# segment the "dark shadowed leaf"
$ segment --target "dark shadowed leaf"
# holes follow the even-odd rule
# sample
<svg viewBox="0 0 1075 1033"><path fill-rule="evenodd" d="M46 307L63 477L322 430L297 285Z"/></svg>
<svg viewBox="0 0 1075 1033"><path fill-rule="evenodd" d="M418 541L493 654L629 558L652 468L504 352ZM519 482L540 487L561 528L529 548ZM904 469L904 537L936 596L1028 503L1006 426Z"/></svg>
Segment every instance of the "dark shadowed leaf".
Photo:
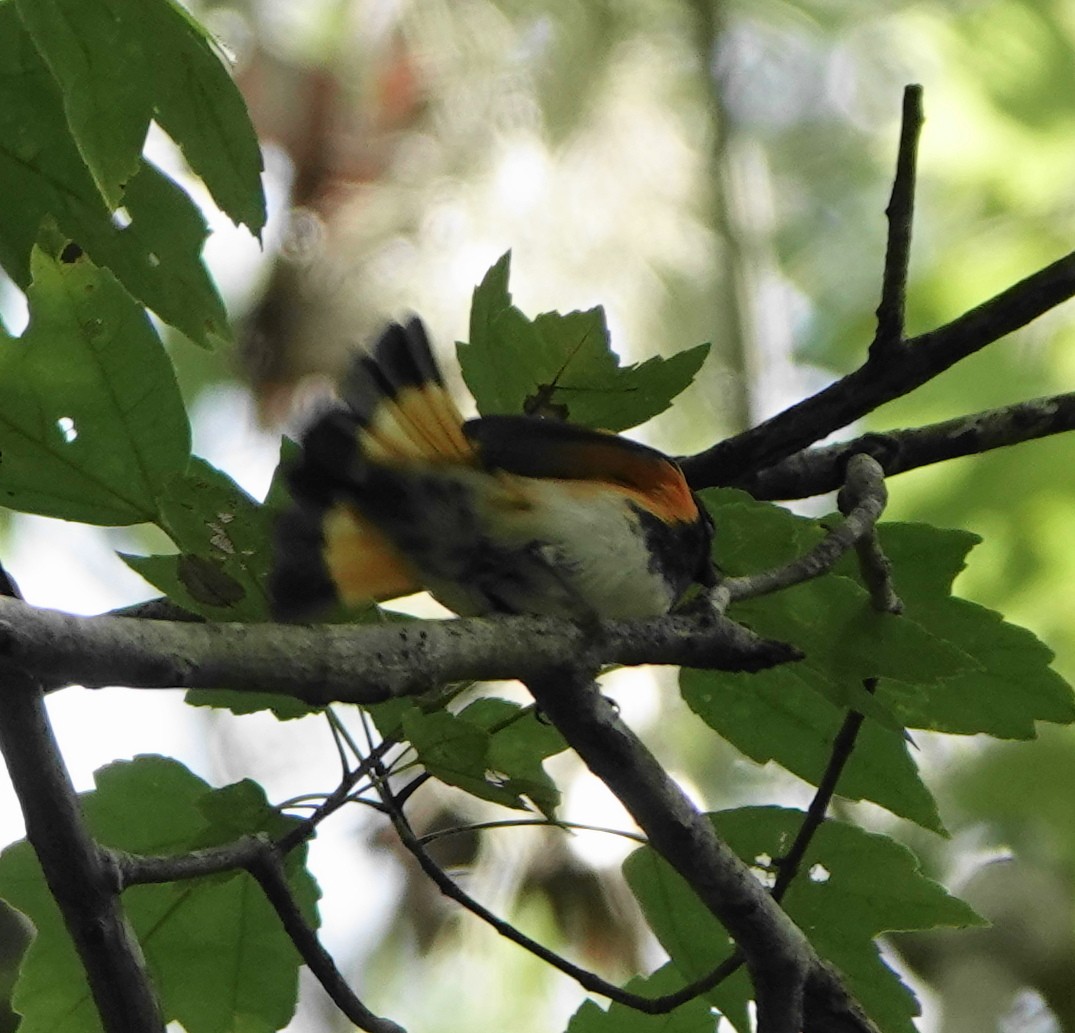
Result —
<svg viewBox="0 0 1075 1033"><path fill-rule="evenodd" d="M801 872L782 902L790 917L807 935L820 955L842 971L850 989L885 1033L914 1033L913 1016L919 1013L915 997L881 959L873 939L885 931L958 927L982 924L972 909L922 874L917 861L907 848L887 838L830 819L820 827L806 855ZM701 977L730 953L727 933L670 866L647 847L630 855L623 870L651 925L675 964L689 979ZM764 879L773 876L773 862L787 852L805 816L801 812L778 808L745 808L709 815L717 832L732 849ZM746 1031L745 1008L750 992L746 980L722 984L709 998L741 1031Z"/></svg>
<svg viewBox="0 0 1075 1033"><path fill-rule="evenodd" d="M257 885L243 872L171 884L133 887L124 894L124 905L145 952L167 1019L179 1022L191 1033L218 1033L238 1029L254 1033L269 1033L284 1026L293 1012L297 993L299 958ZM295 825L268 805L260 788L247 781L215 791L177 762L161 757L143 757L111 765L96 774L97 789L81 797L89 829L103 844L136 853L169 854L226 843L247 834L281 835ZM16 989L15 1007L25 1015L21 1029L28 1033L86 1033L100 1029L81 968L29 844L24 841L7 848L0 857L0 893L33 921L37 934L26 957ZM305 869L305 847L290 854L286 867L294 895L308 921L316 925L318 888Z"/></svg>

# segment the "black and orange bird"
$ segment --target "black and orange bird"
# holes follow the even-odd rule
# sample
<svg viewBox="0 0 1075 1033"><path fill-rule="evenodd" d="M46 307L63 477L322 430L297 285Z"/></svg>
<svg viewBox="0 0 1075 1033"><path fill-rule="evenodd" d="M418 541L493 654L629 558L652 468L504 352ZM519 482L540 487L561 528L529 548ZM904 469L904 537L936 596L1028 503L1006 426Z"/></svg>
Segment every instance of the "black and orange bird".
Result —
<svg viewBox="0 0 1075 1033"><path fill-rule="evenodd" d="M308 619L338 603L357 605L426 590L459 615L540 614L582 619L647 617L669 613L694 583L712 587L716 576L710 557L712 521L673 460L656 450L614 434L533 416L493 415L465 421L445 388L420 320L390 325L369 353L356 356L339 389L341 403L317 417L302 438L302 454L288 477L294 505L282 515L277 528L277 555L270 586L276 617L288 620Z"/></svg>

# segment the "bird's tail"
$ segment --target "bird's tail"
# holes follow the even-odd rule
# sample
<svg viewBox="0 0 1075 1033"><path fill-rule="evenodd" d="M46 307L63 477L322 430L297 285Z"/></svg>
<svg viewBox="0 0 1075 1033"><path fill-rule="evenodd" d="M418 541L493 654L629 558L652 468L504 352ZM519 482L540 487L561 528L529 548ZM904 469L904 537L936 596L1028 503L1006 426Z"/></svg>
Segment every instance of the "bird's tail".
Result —
<svg viewBox="0 0 1075 1033"><path fill-rule="evenodd" d="M391 324L369 353L356 356L339 389L343 404L319 416L304 434L302 456L288 475L294 506L278 520L276 538L276 560L269 588L275 617L299 620L341 601L351 604L396 597L420 588L416 573L383 533L362 515L358 504L392 486L393 472L430 464L474 464L477 453L462 431L463 417L446 390L421 322L415 318L405 325Z"/></svg>

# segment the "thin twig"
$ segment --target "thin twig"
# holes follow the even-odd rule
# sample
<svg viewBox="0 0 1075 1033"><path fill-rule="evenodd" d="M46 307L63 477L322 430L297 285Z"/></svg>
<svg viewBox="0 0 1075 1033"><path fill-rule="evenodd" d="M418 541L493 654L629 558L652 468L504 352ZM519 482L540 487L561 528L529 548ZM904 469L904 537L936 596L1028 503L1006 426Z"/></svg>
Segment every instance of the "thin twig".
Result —
<svg viewBox="0 0 1075 1033"><path fill-rule="evenodd" d="M773 861L778 870L776 879L771 891L773 898L778 901L782 900L799 870L803 858L814 836L824 821L840 778L852 754L864 718L862 714L852 710L846 716L834 739L831 753L825 770L817 785L817 789L794 841L785 855ZM876 689L877 678L864 679L864 688L871 693Z"/></svg>
<svg viewBox="0 0 1075 1033"><path fill-rule="evenodd" d="M246 866L250 874L257 880L269 902L277 912L285 931L297 949L303 961L341 1012L354 1024L368 1033L405 1033L403 1027L370 1011L352 990L340 972L331 956L322 945L315 931L306 920L296 902L290 888L279 852L265 841L262 849Z"/></svg>
<svg viewBox="0 0 1075 1033"><path fill-rule="evenodd" d="M487 924L497 933L576 981L584 989L645 1014L664 1014L704 993L725 977L724 968L727 962L714 972L671 993L651 998L630 992L577 965L530 937L488 909L464 890L438 865L425 848L423 840L415 832L404 814L398 798L388 785L386 779L374 777L383 804L404 847L415 859L424 873L444 895Z"/></svg>
<svg viewBox="0 0 1075 1033"><path fill-rule="evenodd" d="M544 827L573 832L595 832L627 839L641 845L646 845L645 837L630 831L608 827L569 821L552 820L545 818L524 819L492 820L436 829L417 838L424 847L442 838L481 831L507 828L530 827Z"/></svg>
<svg viewBox="0 0 1075 1033"><path fill-rule="evenodd" d="M905 322L906 289L909 265L915 193L916 166L918 143L923 123L922 90L921 85L908 85L904 92L901 130L895 176L890 200L885 212L889 225L883 273L881 300L877 310L877 330L869 351L871 358L889 358L902 348Z"/></svg>
<svg viewBox="0 0 1075 1033"><path fill-rule="evenodd" d="M852 457L847 464L844 493L847 504L846 518L841 525L829 531L823 539L807 553L783 567L750 575L725 579L719 586L732 602L769 594L819 576L829 571L842 555L871 533L886 504L887 496L881 467L871 456L861 454Z"/></svg>
<svg viewBox="0 0 1075 1033"><path fill-rule="evenodd" d="M904 606L894 589L891 563L881 550L875 525L867 528L854 544L863 581L869 591L873 608L878 612L896 615L903 613ZM854 512L860 502L846 485L838 495L837 503L841 512L848 516ZM880 466L871 458L871 469L879 480L871 486L874 495L884 505L887 501L887 491ZM857 456L851 461L857 464L863 459Z"/></svg>

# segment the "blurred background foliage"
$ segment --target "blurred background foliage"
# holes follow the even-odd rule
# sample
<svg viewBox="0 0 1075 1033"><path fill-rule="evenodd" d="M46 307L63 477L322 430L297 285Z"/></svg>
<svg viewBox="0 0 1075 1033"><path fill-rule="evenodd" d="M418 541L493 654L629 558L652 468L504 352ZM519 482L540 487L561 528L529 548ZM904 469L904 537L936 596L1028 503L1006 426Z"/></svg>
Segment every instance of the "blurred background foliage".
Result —
<svg viewBox="0 0 1075 1033"><path fill-rule="evenodd" d="M908 317L912 334L941 324L1071 249L1075 233L1075 6L1068 0L336 0L233 0L194 7L227 48L267 152L267 181L274 212L263 250L222 231L208 249L241 339L235 353L210 355L178 343L173 350L200 425L203 454L227 437L243 462L256 463L262 427L274 428L390 316L419 311L443 346L465 337L470 291L494 260L511 247L514 296L525 312L606 305L615 347L631 361L712 340L713 356L694 387L641 433L665 450L688 453L777 410L860 363L873 330L903 85L922 82L926 105ZM910 840L933 872L997 923L983 932L897 940L891 957L923 993L929 1030L1075 1029L1075 737L1062 728L1030 744L915 739L952 838L945 842L858 807L855 817ZM891 517L973 529L984 537L958 590L1032 628L1056 650L1059 671L1075 678L1075 551L1070 546L1075 497L1075 441L1061 437L901 476L891 484ZM354 879L382 879L374 930L352 929L357 987L404 1024L427 1031L559 1029L579 999L571 987L511 947L490 954L495 935L445 907L384 841L373 840L373 860ZM466 885L612 975L655 960L614 876L617 850L586 836L573 843L516 830L442 840L448 865L478 863ZM1075 387L1075 322L1069 305L870 417L873 429L915 425ZM718 750L677 699L671 677L621 679L624 714L708 806L809 799L795 780ZM256 770L270 732L238 748L225 718L209 720L222 775ZM574 816L613 825L623 820L584 786L567 793ZM473 820L466 801L429 797L427 828ZM312 992L294 1030L338 1029Z"/></svg>

